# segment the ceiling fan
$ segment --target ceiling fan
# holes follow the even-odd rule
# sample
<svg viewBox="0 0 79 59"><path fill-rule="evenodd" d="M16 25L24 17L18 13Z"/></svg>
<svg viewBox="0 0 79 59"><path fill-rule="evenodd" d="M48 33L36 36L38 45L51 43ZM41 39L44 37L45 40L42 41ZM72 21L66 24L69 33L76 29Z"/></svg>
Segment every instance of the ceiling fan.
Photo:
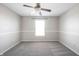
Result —
<svg viewBox="0 0 79 59"><path fill-rule="evenodd" d="M34 6L30 6L25 4L22 6L26 7L33 8L38 11L40 11L39 13L42 17L41 9L43 11L50 12L52 11L50 9L42 8L41 8L40 3L36 3L36 4L35 8Z"/></svg>

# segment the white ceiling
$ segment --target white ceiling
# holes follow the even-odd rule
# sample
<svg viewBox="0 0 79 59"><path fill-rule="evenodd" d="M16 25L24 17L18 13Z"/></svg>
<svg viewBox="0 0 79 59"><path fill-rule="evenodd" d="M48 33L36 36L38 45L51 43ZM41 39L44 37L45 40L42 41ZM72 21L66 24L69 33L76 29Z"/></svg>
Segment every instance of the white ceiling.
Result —
<svg viewBox="0 0 79 59"><path fill-rule="evenodd" d="M67 11L71 8L77 4L75 3L41 3L41 7L43 8L47 8L52 10L52 12L50 12L40 11L42 12L42 16L59 16ZM26 4L31 6L35 6L35 3L4 3L3 5L7 6L9 8L14 11L21 16L38 16L36 15L38 14L34 13L33 12L34 9L26 7L23 7L23 4Z"/></svg>

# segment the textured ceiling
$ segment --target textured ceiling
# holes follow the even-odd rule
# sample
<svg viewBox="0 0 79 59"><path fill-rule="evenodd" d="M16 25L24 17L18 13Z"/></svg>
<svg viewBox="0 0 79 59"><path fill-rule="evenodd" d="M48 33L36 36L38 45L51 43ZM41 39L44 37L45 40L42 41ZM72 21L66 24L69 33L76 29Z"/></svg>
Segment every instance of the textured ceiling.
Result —
<svg viewBox="0 0 79 59"><path fill-rule="evenodd" d="M71 8L77 4L75 3L41 3L41 7L43 8L47 8L52 10L52 12L50 12L40 11L42 12L42 16L59 16L67 11ZM21 16L40 16L33 12L34 11L34 9L26 7L23 7L23 4L27 4L28 5L33 6L37 5L34 3L6 3L2 4L4 5L12 10Z"/></svg>

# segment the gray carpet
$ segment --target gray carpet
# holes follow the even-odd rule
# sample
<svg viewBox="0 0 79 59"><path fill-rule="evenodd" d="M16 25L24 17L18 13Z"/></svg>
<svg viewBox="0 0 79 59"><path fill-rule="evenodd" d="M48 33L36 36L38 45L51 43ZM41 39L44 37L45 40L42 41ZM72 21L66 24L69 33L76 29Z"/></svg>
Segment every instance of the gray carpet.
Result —
<svg viewBox="0 0 79 59"><path fill-rule="evenodd" d="M23 42L21 43L10 50L6 52L3 56L77 56L77 55L66 47L61 44L58 42Z"/></svg>

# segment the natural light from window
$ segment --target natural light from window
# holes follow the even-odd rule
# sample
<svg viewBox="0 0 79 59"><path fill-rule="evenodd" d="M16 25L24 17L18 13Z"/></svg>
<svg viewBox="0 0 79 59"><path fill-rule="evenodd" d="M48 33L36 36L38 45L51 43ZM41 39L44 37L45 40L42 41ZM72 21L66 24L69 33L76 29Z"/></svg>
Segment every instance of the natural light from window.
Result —
<svg viewBox="0 0 79 59"><path fill-rule="evenodd" d="M45 20L43 20L37 19L39 20L35 20L35 36L45 36Z"/></svg>

